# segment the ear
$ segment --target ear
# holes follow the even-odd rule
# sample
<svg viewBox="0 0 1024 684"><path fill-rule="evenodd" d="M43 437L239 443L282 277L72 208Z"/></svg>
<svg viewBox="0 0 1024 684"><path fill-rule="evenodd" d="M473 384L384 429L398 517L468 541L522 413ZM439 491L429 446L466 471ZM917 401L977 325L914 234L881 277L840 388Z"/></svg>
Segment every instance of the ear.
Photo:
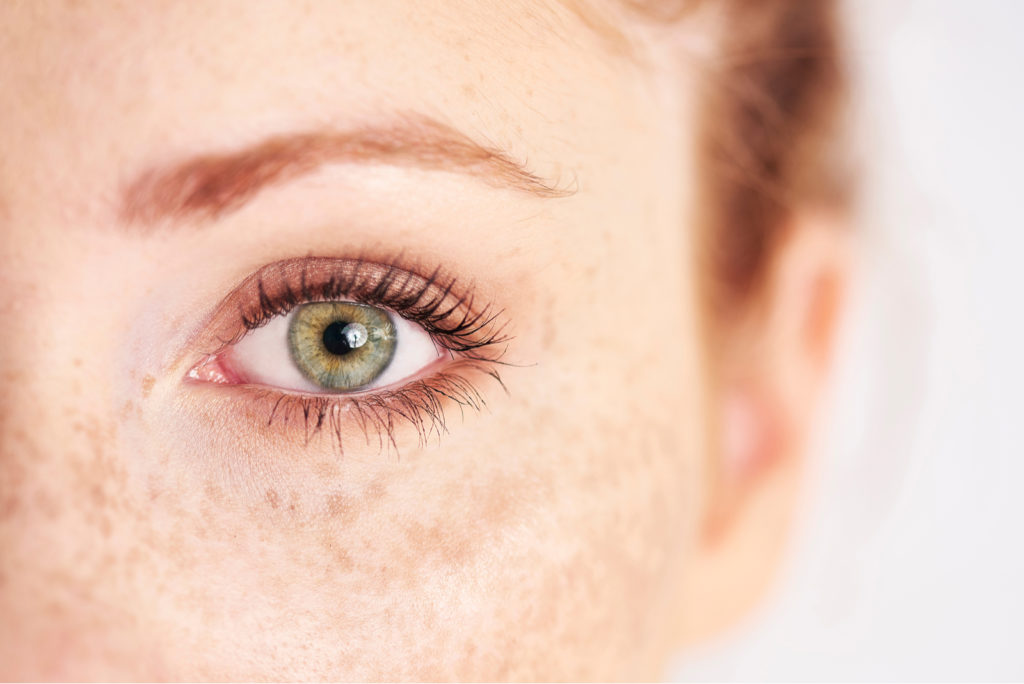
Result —
<svg viewBox="0 0 1024 684"><path fill-rule="evenodd" d="M773 257L762 288L736 328L730 330L710 392L711 400L707 487L703 521L684 584L683 635L686 642L705 638L736 622L765 593L779 561L794 510L804 461L803 448L810 432L828 372L849 273L851 252L848 234L837 215L808 212L794 217Z"/></svg>

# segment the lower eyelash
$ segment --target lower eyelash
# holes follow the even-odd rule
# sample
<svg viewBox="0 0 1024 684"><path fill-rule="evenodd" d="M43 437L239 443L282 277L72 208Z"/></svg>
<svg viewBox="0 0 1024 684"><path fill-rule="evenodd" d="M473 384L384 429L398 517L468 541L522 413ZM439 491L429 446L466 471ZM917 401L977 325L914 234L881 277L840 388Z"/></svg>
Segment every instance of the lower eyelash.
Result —
<svg viewBox="0 0 1024 684"><path fill-rule="evenodd" d="M195 342L197 347L209 349L201 358L213 359L249 332L307 302L349 300L384 308L423 327L439 346L451 352L449 361L435 372L397 387L352 393L302 394L265 386L226 383L242 393L255 409L255 418L297 442L308 442L325 433L331 436L340 455L355 426L368 446L376 440L381 451L398 451L397 428L405 422L417 432L421 447L448 431L448 412L457 406L460 413L486 408L486 402L471 377L492 379L508 393L497 369L511 364L503 360L510 337L505 334L505 317L486 306L475 306L472 290L456 285L455 279L436 269L432 271L409 267L400 258L389 262L311 256L281 261L263 267L234 290L216 311L204 337Z"/></svg>
<svg viewBox="0 0 1024 684"><path fill-rule="evenodd" d="M270 403L267 425L281 424L286 429L296 429L308 445L311 440L326 431L334 440L340 455L344 453L344 429L346 420L352 417L362 432L366 445L371 445L375 434L380 452L398 453L396 431L400 422L408 423L417 431L420 448L426 446L434 435L439 438L448 431L447 410L457 406L463 419L467 409L481 411L488 405L474 383L465 376L472 372L494 380L507 394L507 389L492 361L464 359L431 376L410 382L396 389L353 395L329 394L286 394L268 389L254 389L261 400Z"/></svg>

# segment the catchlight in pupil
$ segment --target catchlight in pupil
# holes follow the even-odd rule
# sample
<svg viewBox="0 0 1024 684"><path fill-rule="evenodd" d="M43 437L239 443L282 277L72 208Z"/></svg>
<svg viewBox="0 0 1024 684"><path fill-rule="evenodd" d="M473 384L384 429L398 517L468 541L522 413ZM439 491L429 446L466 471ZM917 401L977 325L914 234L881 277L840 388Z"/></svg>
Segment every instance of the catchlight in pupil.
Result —
<svg viewBox="0 0 1024 684"><path fill-rule="evenodd" d="M357 322L335 321L326 327L323 334L323 342L328 351L335 355L342 356L364 345L369 337L365 326Z"/></svg>

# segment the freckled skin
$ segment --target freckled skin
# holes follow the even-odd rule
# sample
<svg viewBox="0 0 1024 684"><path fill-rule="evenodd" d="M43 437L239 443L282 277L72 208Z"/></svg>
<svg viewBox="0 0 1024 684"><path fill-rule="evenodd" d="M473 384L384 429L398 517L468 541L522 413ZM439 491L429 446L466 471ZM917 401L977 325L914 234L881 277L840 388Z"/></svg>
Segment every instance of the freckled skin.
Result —
<svg viewBox="0 0 1024 684"><path fill-rule="evenodd" d="M0 679L564 679L656 677L675 645L671 631L701 501L704 394L690 242L692 209L678 189L693 184L686 149L689 88L667 89L655 58L642 69L603 52L604 44L570 16L529 4L434 2L207 5L179 3L22 3L0 7L0 93L19 106L0 109L0 317L5 329L0 355ZM369 244L442 264L508 317L513 338L502 377L509 391L480 380L488 408L480 413L449 407L447 433L421 446L413 429L398 425L395 451L352 437L341 455L330 439L288 439L235 403L212 404L184 384L182 370L169 362L234 286L264 262L310 254L357 256ZM325 121L343 123L407 109L422 110L525 158L540 174L578 180L580 190L569 199L537 200L450 175L340 168L266 196L217 226L147 237L118 229L115 194L129 175L155 161Z"/></svg>

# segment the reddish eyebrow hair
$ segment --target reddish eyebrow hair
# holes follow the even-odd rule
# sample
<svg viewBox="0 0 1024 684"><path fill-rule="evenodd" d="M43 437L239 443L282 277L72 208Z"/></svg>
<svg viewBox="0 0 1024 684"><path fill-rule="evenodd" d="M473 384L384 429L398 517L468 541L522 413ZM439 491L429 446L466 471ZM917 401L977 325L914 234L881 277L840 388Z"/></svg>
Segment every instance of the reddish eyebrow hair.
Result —
<svg viewBox="0 0 1024 684"><path fill-rule="evenodd" d="M240 207L265 187L295 179L329 163L358 163L408 166L430 170L466 173L496 187L520 190L542 198L564 197L573 193L548 183L498 149L481 145L449 126L424 117L407 117L399 123L383 127L367 127L342 132L327 130L274 136L247 148L232 152L196 156L179 162L146 170L125 186L121 199L120 215L125 224L150 225L166 219L215 219Z"/></svg>

